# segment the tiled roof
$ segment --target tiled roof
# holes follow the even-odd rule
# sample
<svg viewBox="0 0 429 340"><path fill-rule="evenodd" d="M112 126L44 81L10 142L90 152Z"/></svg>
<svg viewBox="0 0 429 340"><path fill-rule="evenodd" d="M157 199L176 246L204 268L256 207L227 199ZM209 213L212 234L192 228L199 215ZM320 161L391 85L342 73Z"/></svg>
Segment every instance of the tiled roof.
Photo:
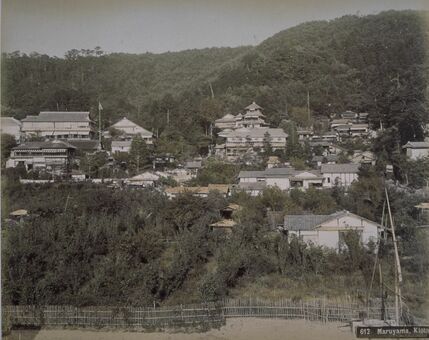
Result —
<svg viewBox="0 0 429 340"><path fill-rule="evenodd" d="M251 102L253 103L251 104L246 107L245 106L245 110L253 111L254 110L259 110L263 108L261 107L257 104L255 102Z"/></svg>
<svg viewBox="0 0 429 340"><path fill-rule="evenodd" d="M412 148L416 149L421 148L425 148L423 149L429 148L429 142L424 142L425 141L421 142L409 142L402 147L405 148Z"/></svg>
<svg viewBox="0 0 429 340"><path fill-rule="evenodd" d="M242 128L235 130L232 131L224 135L224 137L229 138L244 138L248 137L259 138L263 138L267 132L269 133L270 137L275 138L287 138L288 135L280 128L274 128L258 127L256 128Z"/></svg>
<svg viewBox="0 0 429 340"><path fill-rule="evenodd" d="M264 177L265 175L265 171L240 171L238 177L241 178L247 178Z"/></svg>
<svg viewBox="0 0 429 340"><path fill-rule="evenodd" d="M20 126L23 124L20 121L12 117L1 117L1 126Z"/></svg>
<svg viewBox="0 0 429 340"><path fill-rule="evenodd" d="M329 215L314 215L310 214L304 215L286 215L284 218L284 229L292 231L297 231L314 230L322 224L335 219L340 218L344 216L354 216L361 219L365 220L376 225L380 227L380 224L349 212L344 210L343 211L339 211Z"/></svg>
<svg viewBox="0 0 429 340"><path fill-rule="evenodd" d="M111 127L115 128L119 130L129 128L137 128L136 134L146 135L149 136L153 136L153 133L145 129L139 125L133 122L127 118L125 117L123 117L123 118L111 126Z"/></svg>
<svg viewBox="0 0 429 340"><path fill-rule="evenodd" d="M321 169L321 173L358 173L360 165L361 164L348 163L344 163L346 164L322 164Z"/></svg>
<svg viewBox="0 0 429 340"><path fill-rule="evenodd" d="M286 215L284 219L284 225L285 229L294 231L301 230L312 230L322 223L331 218L331 215Z"/></svg>
<svg viewBox="0 0 429 340"><path fill-rule="evenodd" d="M227 114L221 118L217 119L215 122L220 122L218 123L225 122L234 122L236 118L236 117L231 114Z"/></svg>
<svg viewBox="0 0 429 340"><path fill-rule="evenodd" d="M272 177L270 178L275 177L275 178L280 177L288 177L293 175L297 173L295 169L291 167L284 167L280 168L272 168L260 171L240 171L238 178L255 178L265 177L263 178Z"/></svg>
<svg viewBox="0 0 429 340"><path fill-rule="evenodd" d="M13 150L37 149L76 149L76 147L67 142L58 140L54 140L56 141L45 141L41 142L37 141L33 142L26 142L18 146L13 148Z"/></svg>
<svg viewBox="0 0 429 340"><path fill-rule="evenodd" d="M279 168L273 168L267 169L264 171L265 177L286 177L294 175L296 172L296 170L294 168L290 167L281 167L283 168L277 167Z"/></svg>
<svg viewBox="0 0 429 340"><path fill-rule="evenodd" d="M87 151L94 151L98 149L99 147L99 141L97 140L70 140L67 142L80 150Z"/></svg>
<svg viewBox="0 0 429 340"><path fill-rule="evenodd" d="M38 116L32 116L30 115L21 121L26 122L79 122L86 121L84 122L91 121L89 116L89 112L85 111L86 112L79 112L63 111L65 112L57 111L47 111L43 112L40 112Z"/></svg>

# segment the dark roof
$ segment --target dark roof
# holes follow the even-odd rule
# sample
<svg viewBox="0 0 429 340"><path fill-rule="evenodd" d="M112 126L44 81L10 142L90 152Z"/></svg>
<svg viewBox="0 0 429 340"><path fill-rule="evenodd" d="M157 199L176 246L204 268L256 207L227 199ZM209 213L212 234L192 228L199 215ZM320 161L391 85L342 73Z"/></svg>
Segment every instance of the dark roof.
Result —
<svg viewBox="0 0 429 340"><path fill-rule="evenodd" d="M286 215L284 218L284 227L286 230L295 231L301 230L302 231L309 230L313 230L317 228L321 224L331 220L345 216L351 215L375 224L380 225L379 223L372 221L358 215L351 213L348 211L342 210L329 215L314 215L310 214L304 215Z"/></svg>
<svg viewBox="0 0 429 340"><path fill-rule="evenodd" d="M265 175L265 171L240 171L238 177L241 178L249 178L260 177L264 177Z"/></svg>
<svg viewBox="0 0 429 340"><path fill-rule="evenodd" d="M414 148L416 149L421 148L425 148L423 149L429 148L429 142L424 142L425 141L421 142L409 142L402 147L405 148Z"/></svg>
<svg viewBox="0 0 429 340"><path fill-rule="evenodd" d="M358 173L360 165L360 164L349 163L346 163L342 164L322 164L321 169L321 173Z"/></svg>
<svg viewBox="0 0 429 340"><path fill-rule="evenodd" d="M269 177L286 176L290 176L295 174L296 172L294 168L290 167L282 167L284 168L277 167L279 168L274 168L266 169L265 172L265 177Z"/></svg>
<svg viewBox="0 0 429 340"><path fill-rule="evenodd" d="M295 174L296 172L294 168L290 167L286 167L280 168L272 168L261 171L240 171L238 178L245 178L264 177L264 178L271 177L277 177L282 176L287 177Z"/></svg>
<svg viewBox="0 0 429 340"><path fill-rule="evenodd" d="M312 230L322 223L331 218L331 215L286 215L284 219L284 225L285 229L294 231L299 230Z"/></svg>
<svg viewBox="0 0 429 340"><path fill-rule="evenodd" d="M94 151L98 149L99 147L99 141L95 140L69 140L68 143L72 145L78 149L84 151Z"/></svg>
<svg viewBox="0 0 429 340"><path fill-rule="evenodd" d="M53 121L70 122L91 121L88 111L83 112L79 112L63 111L65 112L57 111L46 111L44 112L40 112L39 116L35 116L29 115L21 121L26 122L51 122Z"/></svg>
<svg viewBox="0 0 429 340"><path fill-rule="evenodd" d="M263 108L261 107L257 104L254 102L251 103L251 104L246 107L245 106L245 110L249 110L251 111L255 110L259 110Z"/></svg>
<svg viewBox="0 0 429 340"><path fill-rule="evenodd" d="M26 142L18 146L13 148L13 150L34 149L76 149L76 147L67 142L58 140L54 140L56 141L47 141L39 142L41 141L30 142Z"/></svg>

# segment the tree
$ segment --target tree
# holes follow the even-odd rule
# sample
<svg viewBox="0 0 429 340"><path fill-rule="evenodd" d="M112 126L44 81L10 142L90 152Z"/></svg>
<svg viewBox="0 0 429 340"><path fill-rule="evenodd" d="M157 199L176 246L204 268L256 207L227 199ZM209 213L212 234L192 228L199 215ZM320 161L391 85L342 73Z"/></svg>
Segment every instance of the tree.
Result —
<svg viewBox="0 0 429 340"><path fill-rule="evenodd" d="M129 166L131 170L138 173L142 169L151 161L149 160L150 152L146 143L140 135L133 138L131 145L129 162Z"/></svg>
<svg viewBox="0 0 429 340"><path fill-rule="evenodd" d="M89 177L100 177L102 168L106 166L108 161L108 156L106 151L100 151L93 154L85 154L80 160L79 166L80 170L88 174Z"/></svg>
<svg viewBox="0 0 429 340"><path fill-rule="evenodd" d="M272 155L273 153L272 142L272 138L268 131L264 134L263 143L263 150L265 155L268 156Z"/></svg>
<svg viewBox="0 0 429 340"><path fill-rule="evenodd" d="M13 147L17 146L16 140L14 136L8 134L2 133L1 136L1 153L2 161L2 165L3 167L7 159L10 155L10 153Z"/></svg>

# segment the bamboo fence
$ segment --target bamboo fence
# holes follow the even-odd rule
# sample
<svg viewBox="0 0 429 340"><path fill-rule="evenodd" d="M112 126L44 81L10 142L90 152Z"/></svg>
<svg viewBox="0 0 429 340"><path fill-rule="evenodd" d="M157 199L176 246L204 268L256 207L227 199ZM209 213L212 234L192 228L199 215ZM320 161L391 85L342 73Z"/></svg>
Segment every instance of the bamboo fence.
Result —
<svg viewBox="0 0 429 340"><path fill-rule="evenodd" d="M164 328L194 326L219 326L225 323L226 318L258 317L265 318L300 319L325 322L336 321L345 322L363 318L380 318L380 306L374 304L370 307L355 303L334 303L321 299L306 301L296 301L288 299L268 300L250 298L246 299L229 299L213 303L207 303L172 306L150 307L104 307L100 306L86 307L62 306L33 306L13 305L3 306L3 315L13 327L78 327L135 329ZM392 308L386 308L387 317L394 315Z"/></svg>

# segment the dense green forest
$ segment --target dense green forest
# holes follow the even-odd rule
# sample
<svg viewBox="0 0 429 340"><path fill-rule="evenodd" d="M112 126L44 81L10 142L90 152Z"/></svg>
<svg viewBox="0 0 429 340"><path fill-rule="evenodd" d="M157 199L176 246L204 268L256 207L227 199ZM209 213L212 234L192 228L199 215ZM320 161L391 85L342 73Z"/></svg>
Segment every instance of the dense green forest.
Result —
<svg viewBox="0 0 429 340"><path fill-rule="evenodd" d="M158 54L106 54L98 47L93 50L70 50L63 59L35 53L27 55L17 52L2 55L2 115L12 115L19 118L45 110L91 110L96 116L97 100L103 103L103 125L107 126L120 117L125 115L169 140L182 142L189 145L210 143L206 136L210 122L229 112L234 114L254 100L264 107L269 120L274 126L287 116L298 117L306 103L308 91L313 117L324 116L347 109L369 112L372 123L378 127L381 121L386 129L382 145L389 155L397 146L411 140L419 140L423 138L422 124L427 121L427 108L425 100L427 75L425 40L427 33L422 12L408 11L388 11L377 15L363 16L345 16L336 20L305 23L278 33L255 47L217 48ZM167 126L167 110L170 114L170 125ZM298 119L305 125L305 119Z"/></svg>
<svg viewBox="0 0 429 340"><path fill-rule="evenodd" d="M253 296L272 298L282 296L301 300L314 295L325 296L329 299L351 297L364 301L370 284L374 258L373 248L366 249L359 243L357 234L351 233L346 240L348 247L339 252L325 248L305 245L296 239L288 242L286 237L273 229L268 212L329 214L344 208L378 222L383 204L383 184L374 172L361 173L361 181L354 183L347 196L340 188L329 191L310 190L306 192L295 190L288 194L276 189L268 189L259 197L250 197L245 194L237 194L227 200L215 192L205 198L183 195L171 200L154 190L116 190L103 186L83 184L60 184L30 186L19 184L17 171L7 171L3 180L3 191L8 200L3 203L3 216L18 208L27 208L32 215L21 222L4 225L2 229L2 301L6 304L136 305L171 304L218 300L226 297ZM416 313L424 310L427 293L427 285L424 279L429 267L424 232L416 229L415 225L419 223L414 205L422 201L422 197L409 195L392 189L390 193L399 242L401 257L409 259L403 267L405 285L403 291L407 305ZM234 217L238 224L229 237L222 231L211 230L208 225L220 219L220 212L230 201L239 204L242 208ZM392 286L393 274L393 249L390 238L380 252L386 284ZM372 294L377 298L379 289L373 289Z"/></svg>

